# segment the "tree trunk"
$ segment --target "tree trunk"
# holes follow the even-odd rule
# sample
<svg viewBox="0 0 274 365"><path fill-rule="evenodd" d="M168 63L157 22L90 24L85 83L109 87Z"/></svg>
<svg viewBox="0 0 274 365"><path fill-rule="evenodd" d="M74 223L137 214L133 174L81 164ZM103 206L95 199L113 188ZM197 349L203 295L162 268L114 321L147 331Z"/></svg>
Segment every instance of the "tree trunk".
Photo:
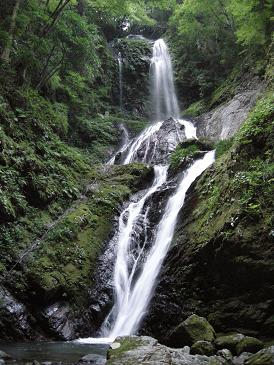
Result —
<svg viewBox="0 0 274 365"><path fill-rule="evenodd" d="M0 58L4 61L8 63L10 60L10 54L12 46L14 33L16 23L16 19L21 0L16 0L14 5L13 9L9 31L8 38L7 42L4 48Z"/></svg>

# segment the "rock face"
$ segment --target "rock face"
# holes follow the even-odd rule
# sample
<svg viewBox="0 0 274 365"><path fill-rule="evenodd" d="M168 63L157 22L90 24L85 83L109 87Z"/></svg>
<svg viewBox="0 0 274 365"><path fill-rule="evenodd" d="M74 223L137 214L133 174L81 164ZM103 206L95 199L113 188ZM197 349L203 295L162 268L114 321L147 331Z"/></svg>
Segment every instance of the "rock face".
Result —
<svg viewBox="0 0 274 365"><path fill-rule="evenodd" d="M262 88L257 85L253 89L244 91L235 95L233 99L211 111L202 115L195 119L195 124L197 128L197 136L209 138L210 140L215 141L231 138L238 130L246 118L250 109L254 106Z"/></svg>

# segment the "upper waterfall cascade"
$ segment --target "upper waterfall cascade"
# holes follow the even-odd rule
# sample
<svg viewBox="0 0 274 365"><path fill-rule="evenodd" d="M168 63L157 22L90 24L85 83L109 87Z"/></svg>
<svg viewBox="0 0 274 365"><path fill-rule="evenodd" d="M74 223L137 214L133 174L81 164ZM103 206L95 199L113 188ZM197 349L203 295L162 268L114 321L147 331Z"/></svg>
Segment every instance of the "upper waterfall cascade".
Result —
<svg viewBox="0 0 274 365"><path fill-rule="evenodd" d="M122 111L123 105L123 61L122 57L121 52L119 52L117 57L119 69L119 102L120 108Z"/></svg>
<svg viewBox="0 0 274 365"><path fill-rule="evenodd" d="M77 341L95 343L113 341L117 336L133 334L137 332L148 308L163 261L171 244L176 226L178 214L184 203L186 194L190 186L200 174L214 162L214 151L208 152L201 158L195 161L183 174L175 190L166 201L157 225L153 226L150 213L154 208L153 197L167 187L168 167L168 157L180 141L188 139L196 139L196 129L191 122L179 119L179 109L174 86L171 61L167 46L161 38L154 43L151 64L151 81L152 87L151 96L156 118L154 124L150 125L136 138L129 140L125 138L124 143L116 155L107 164L114 164L119 155L119 163L126 164L137 161L154 165L154 180L151 186L140 194L133 198L121 213L118 223L118 227L114 235L115 249L115 259L113 276L114 300L114 305L105 319L101 329L102 338L97 339L91 338ZM125 128L123 132L127 136Z"/></svg>
<svg viewBox="0 0 274 365"><path fill-rule="evenodd" d="M154 43L153 50L153 55L151 61L150 73L151 85L152 107L152 119L158 121L165 120L170 117L177 119L179 119L179 108L174 85L172 65L171 58L166 44L163 39L159 39Z"/></svg>

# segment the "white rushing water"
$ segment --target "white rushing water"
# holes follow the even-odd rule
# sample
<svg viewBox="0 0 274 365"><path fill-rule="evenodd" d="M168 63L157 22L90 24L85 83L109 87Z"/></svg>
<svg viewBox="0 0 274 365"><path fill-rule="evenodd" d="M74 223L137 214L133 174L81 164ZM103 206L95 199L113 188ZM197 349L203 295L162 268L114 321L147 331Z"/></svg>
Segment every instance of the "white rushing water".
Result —
<svg viewBox="0 0 274 365"><path fill-rule="evenodd" d="M151 198L156 192L164 187L167 180L168 166L158 165L154 166L155 177L152 186L145 191L137 201L130 202L120 215L118 229L114 237L116 244L116 257L113 280L114 292L114 306L105 320L101 330L102 338L97 339L91 338L77 340L86 343L105 343L112 342L117 336L133 334L137 332L142 320L146 313L151 299L162 264L172 241L179 213L184 204L186 193L190 186L202 172L214 162L214 150L205 154L203 158L195 161L184 173L173 195L168 198L165 208L159 223L152 235L148 235L149 225L148 216L149 210L153 208ZM156 118L156 122L144 130L138 137L131 141L124 140L122 148L118 151L126 153L124 164L138 160L138 152L142 147L145 151L141 161L148 163L151 161L147 156L154 134L158 132L166 118L173 117L179 123L184 126L185 135L187 139L196 139L196 129L191 122L179 118L179 109L174 86L171 61L167 46L161 38L154 43L153 56L151 61L152 97ZM145 237L144 241L140 240L140 229ZM108 163L114 164L115 156ZM156 142L153 148L159 147Z"/></svg>
<svg viewBox="0 0 274 365"><path fill-rule="evenodd" d="M133 229L132 220L136 220L140 212L140 208L133 208L133 218L128 218L128 222L125 226L121 215L119 245L115 267L115 274L114 278L116 293L116 306L114 309L117 313L114 324L109 333L109 338L114 338L120 335L129 335L136 332L142 319L145 314L152 294L156 279L158 275L163 261L166 255L173 237L178 214L184 203L186 193L190 186L202 172L214 162L214 150L206 154L203 158L195 162L185 173L174 195L169 198L164 213L157 229L156 238L149 252L146 260L137 279L133 285L132 279L136 269L138 262L133 267L132 271L128 273L128 267L130 247L130 239ZM167 167L158 168L157 166L158 171L153 186L146 195L151 195L165 180ZM136 206L142 205L146 198L145 196Z"/></svg>
<svg viewBox="0 0 274 365"><path fill-rule="evenodd" d="M146 128L135 140L130 147L128 151L127 156L124 161L124 164L127 164L133 161L136 156L141 145L147 141L149 141L150 137L158 131L161 127L163 123L163 121L154 124Z"/></svg>
<svg viewBox="0 0 274 365"><path fill-rule="evenodd" d="M151 80L152 108L152 116L153 120L158 121L165 120L170 117L174 117L175 119L179 119L179 108L174 85L172 65L171 58L166 44L163 39L159 39L154 43L153 50L153 54L151 62L150 75Z"/></svg>
<svg viewBox="0 0 274 365"><path fill-rule="evenodd" d="M119 69L119 102L120 108L122 111L123 105L123 72L123 61L122 57L121 52L119 52L117 57Z"/></svg>
<svg viewBox="0 0 274 365"><path fill-rule="evenodd" d="M140 261L142 257L144 246L139 250L136 258L133 257L131 250L134 239L134 233L138 222L146 212L143 212L144 205L152 194L165 183L167 176L167 166L154 166L155 176L153 184L139 201L131 203L121 214L119 220L119 228L117 236L117 256L114 273L115 303L109 317L112 320L111 327L106 329L104 334L109 336L110 338L114 338L119 335L128 334L132 332L128 330L129 320L133 321L129 328L134 327L134 323L138 324L136 316L138 317L138 308L139 304L133 290L136 285L133 281L140 266ZM144 225L145 220L141 223ZM109 322L107 318L106 323Z"/></svg>

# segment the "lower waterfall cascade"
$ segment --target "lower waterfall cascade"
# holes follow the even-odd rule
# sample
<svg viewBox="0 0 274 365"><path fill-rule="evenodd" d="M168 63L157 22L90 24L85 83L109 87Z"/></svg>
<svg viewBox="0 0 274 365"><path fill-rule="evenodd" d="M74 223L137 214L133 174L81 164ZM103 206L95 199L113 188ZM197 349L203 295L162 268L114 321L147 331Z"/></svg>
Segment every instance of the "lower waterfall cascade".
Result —
<svg viewBox="0 0 274 365"><path fill-rule="evenodd" d="M155 122L149 126L138 136L130 140L126 137L122 146L115 155L106 163L111 166L116 162L116 156L123 156L119 162L125 165L134 162L141 162L154 166L154 180L152 185L128 203L122 211L119 218L117 230L114 234L115 242L115 253L116 257L113 272L114 304L102 325L99 338L85 338L76 340L83 343L112 343L117 336L136 334L147 311L155 288L158 275L173 238L179 213L184 204L187 191L191 185L215 160L215 151L209 151L202 157L194 161L182 174L173 193L169 196L161 213L160 219L152 234L147 233L150 229L149 212L154 209L152 197L166 188L168 181L168 159L170 154L182 140L196 139L196 129L191 122L179 118L179 110L173 80L171 60L166 45L163 40L159 40L154 43L151 71L154 87L151 93L153 103L158 97L164 100L164 104L157 102L155 106L157 116L164 118ZM161 135L164 135L166 150L161 158L157 158L158 150L162 148ZM167 134L164 129L170 123L173 129L172 135ZM157 90L160 86L165 89L162 94L157 96ZM122 131L127 137L127 129L123 126Z"/></svg>

